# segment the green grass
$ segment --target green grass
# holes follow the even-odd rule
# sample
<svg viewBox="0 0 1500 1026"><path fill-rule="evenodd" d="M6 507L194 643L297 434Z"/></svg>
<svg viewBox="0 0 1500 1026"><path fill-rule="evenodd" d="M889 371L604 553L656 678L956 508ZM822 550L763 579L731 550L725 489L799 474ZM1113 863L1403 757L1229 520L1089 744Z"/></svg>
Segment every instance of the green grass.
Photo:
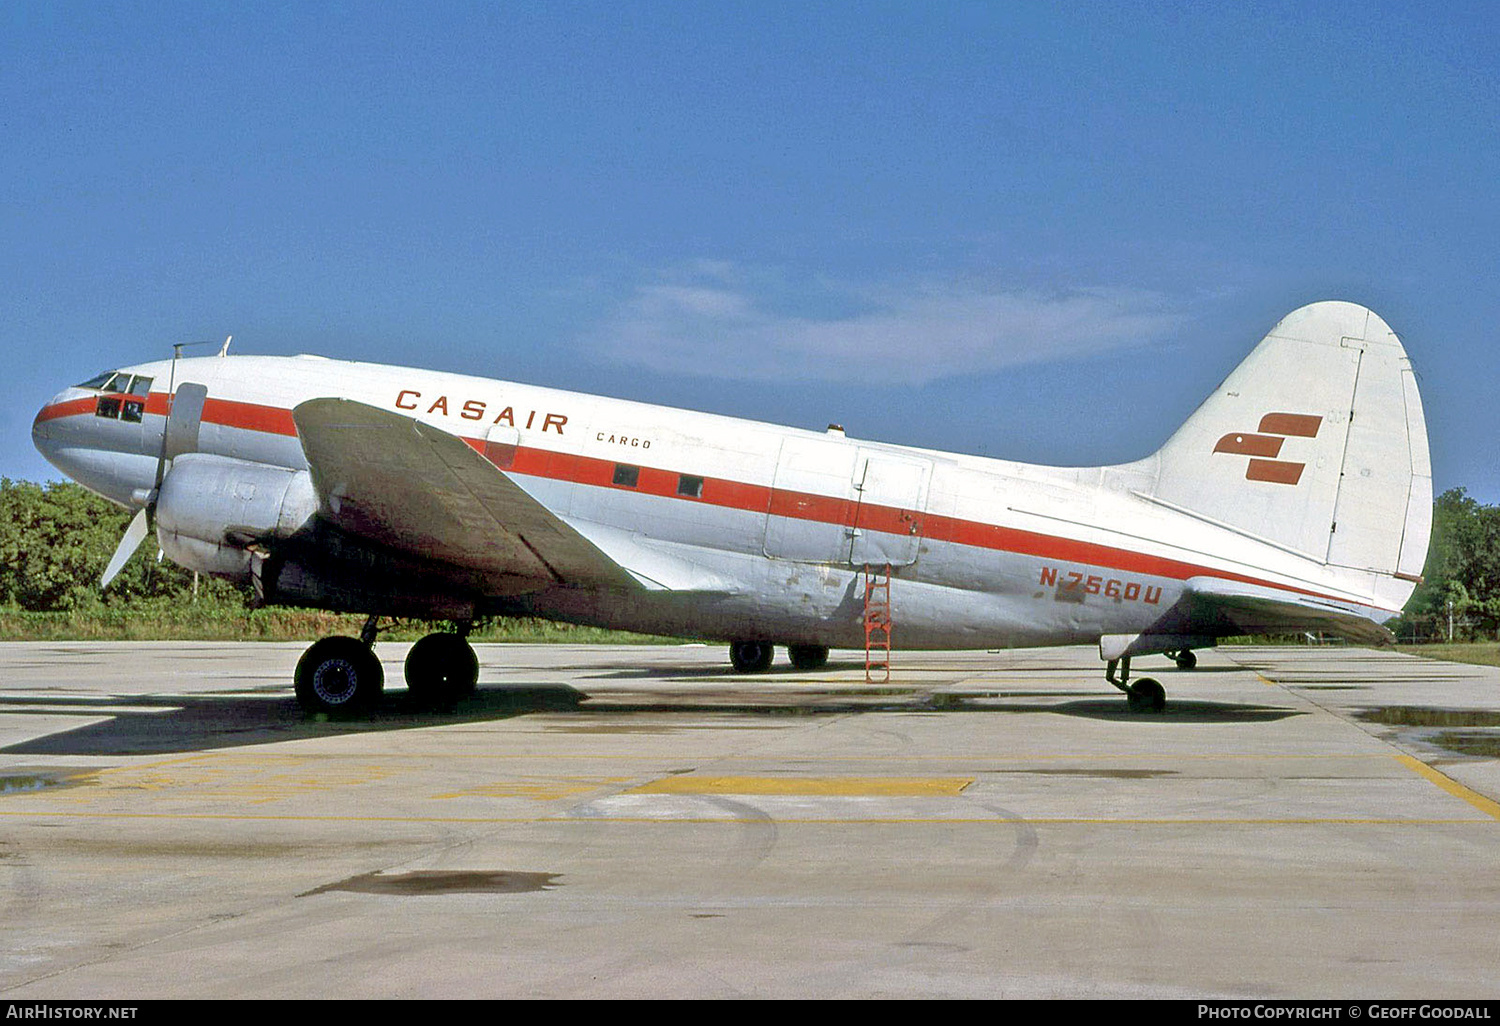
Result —
<svg viewBox="0 0 1500 1026"><path fill-rule="evenodd" d="M248 609L235 598L206 597L200 603L176 598L142 599L63 612L34 612L0 609L0 641L129 641L133 640L282 641L310 642L331 635L358 636L364 622L364 616L285 608ZM553 622L535 618L505 618L488 623L471 633L470 640L480 643L663 644L679 643L685 639L657 637ZM1500 642L1400 645L1397 651L1433 659L1500 667ZM391 624L387 622L380 640L413 641L430 631L430 625L416 621ZM1220 639L1220 644L1303 644L1301 636Z"/></svg>
<svg viewBox="0 0 1500 1026"><path fill-rule="evenodd" d="M1473 643L1446 643L1419 645L1398 645L1397 650L1404 653L1439 660L1494 666L1500 666L1500 642L1477 642Z"/></svg>
<svg viewBox="0 0 1500 1026"><path fill-rule="evenodd" d="M330 635L358 635L364 623L364 616L285 608L247 609L237 603L221 601L141 600L132 603L59 612L0 611L0 641L114 641L139 640L276 641L311 641ZM678 640L559 623L533 618L507 618L488 623L471 633L470 640L482 643L505 642L597 644L635 644L674 643ZM421 622L399 622L393 627L386 621L380 635L381 640L412 641L431 631L431 626Z"/></svg>

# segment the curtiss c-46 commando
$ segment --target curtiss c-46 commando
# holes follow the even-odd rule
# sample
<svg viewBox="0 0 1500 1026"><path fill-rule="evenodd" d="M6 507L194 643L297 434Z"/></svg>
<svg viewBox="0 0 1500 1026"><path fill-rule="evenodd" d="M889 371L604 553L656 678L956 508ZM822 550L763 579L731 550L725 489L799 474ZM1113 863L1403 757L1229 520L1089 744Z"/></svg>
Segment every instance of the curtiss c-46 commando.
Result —
<svg viewBox="0 0 1500 1026"><path fill-rule="evenodd" d="M1183 667L1223 635L1318 630L1368 644L1390 639L1382 623L1398 614L1419 579L1428 545L1432 492L1427 437L1416 378L1399 338L1376 314L1354 303L1319 302L1287 315L1154 455L1123 465L1063 469L906 447L607 398L461 375L312 357L227 356L175 359L112 370L59 393L35 417L34 444L64 474L136 513L105 575L106 583L150 532L165 555L186 568L251 583L261 602L366 613L363 637L327 637L309 647L296 669L296 694L310 710L335 711L369 706L384 684L371 647L381 616L457 621L512 614L726 642L739 671L765 670L780 645L800 669L820 668L831 647L864 647L869 588L886 588L901 649L967 649L1097 643L1108 677L1138 710L1161 709L1165 691L1154 679L1128 677L1131 656L1167 652ZM462 632L433 632L411 648L404 673L413 692L443 700L474 688L478 663Z"/></svg>

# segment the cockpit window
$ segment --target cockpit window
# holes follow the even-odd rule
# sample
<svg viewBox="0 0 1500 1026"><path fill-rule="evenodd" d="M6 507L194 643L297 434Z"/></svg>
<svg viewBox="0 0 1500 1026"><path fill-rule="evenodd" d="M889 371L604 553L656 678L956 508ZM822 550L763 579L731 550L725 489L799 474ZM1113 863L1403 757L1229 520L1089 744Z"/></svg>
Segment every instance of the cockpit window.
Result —
<svg viewBox="0 0 1500 1026"><path fill-rule="evenodd" d="M102 386L104 391L109 392L124 392L128 391L130 376L122 373L117 373L109 382Z"/></svg>
<svg viewBox="0 0 1500 1026"><path fill-rule="evenodd" d="M111 370L100 374L74 387L88 389L104 389L111 381L118 372Z"/></svg>
<svg viewBox="0 0 1500 1026"><path fill-rule="evenodd" d="M131 394L144 397L149 395L153 378L137 375L131 379L130 386L128 390Z"/></svg>

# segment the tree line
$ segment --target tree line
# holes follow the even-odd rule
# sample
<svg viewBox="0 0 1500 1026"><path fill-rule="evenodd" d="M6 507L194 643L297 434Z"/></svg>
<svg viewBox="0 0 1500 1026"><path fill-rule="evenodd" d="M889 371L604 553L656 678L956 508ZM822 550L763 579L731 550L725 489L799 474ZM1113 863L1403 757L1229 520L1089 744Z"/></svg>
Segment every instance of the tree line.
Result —
<svg viewBox="0 0 1500 1026"><path fill-rule="evenodd" d="M1411 597L1401 618L1388 625L1402 640L1447 640L1451 624L1454 640L1495 640L1500 629L1500 506L1481 504L1460 487L1443 493L1435 499L1432 535L1422 581Z"/></svg>
<svg viewBox="0 0 1500 1026"><path fill-rule="evenodd" d="M168 561L158 562L152 544L142 545L107 593L101 593L98 582L132 515L72 482L34 483L0 478L0 610L70 611L172 598L190 601L205 599L239 608L247 606L250 592L219 580L199 579ZM1483 505L1456 487L1435 499L1432 539L1421 585L1416 589L1402 617L1390 625L1400 637L1424 640L1447 637L1451 617L1454 635L1467 640L1496 638L1500 627L1500 506Z"/></svg>
<svg viewBox="0 0 1500 1026"><path fill-rule="evenodd" d="M103 572L133 514L71 482L34 483L0 478L0 609L51 612L77 611L104 606L140 604L142 600L176 596L188 601L203 597L243 607L247 595L226 582L206 579L196 582L194 574L166 560L156 561L157 550L150 540L140 547L105 594L98 586Z"/></svg>

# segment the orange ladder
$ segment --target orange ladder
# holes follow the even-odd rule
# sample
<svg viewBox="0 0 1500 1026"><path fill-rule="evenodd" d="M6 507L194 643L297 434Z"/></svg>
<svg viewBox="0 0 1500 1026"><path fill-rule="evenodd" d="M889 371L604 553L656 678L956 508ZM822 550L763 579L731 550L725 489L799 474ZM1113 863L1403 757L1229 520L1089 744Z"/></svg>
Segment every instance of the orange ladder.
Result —
<svg viewBox="0 0 1500 1026"><path fill-rule="evenodd" d="M865 564L864 569L864 598L863 621L865 640L866 670L866 683L885 683L889 681L892 640L892 611L890 593L891 564L877 565Z"/></svg>

